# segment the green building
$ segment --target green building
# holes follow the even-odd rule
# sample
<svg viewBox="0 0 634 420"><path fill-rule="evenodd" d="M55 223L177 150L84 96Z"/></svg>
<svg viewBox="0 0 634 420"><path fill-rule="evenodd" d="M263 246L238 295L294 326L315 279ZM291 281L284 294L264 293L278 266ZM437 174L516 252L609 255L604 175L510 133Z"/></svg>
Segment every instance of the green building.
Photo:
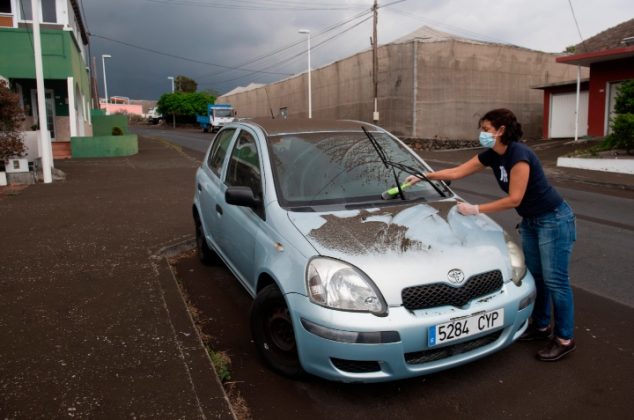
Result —
<svg viewBox="0 0 634 420"><path fill-rule="evenodd" d="M91 105L91 80L89 72L88 38L77 0L39 0L41 7L41 39L46 105L47 123L53 145L54 156L59 157L60 150L70 149L70 137L93 135L90 113ZM37 129L38 121L37 94L33 42L31 0L0 0L0 77L9 81L10 88L19 94L26 118L23 127L25 132Z"/></svg>

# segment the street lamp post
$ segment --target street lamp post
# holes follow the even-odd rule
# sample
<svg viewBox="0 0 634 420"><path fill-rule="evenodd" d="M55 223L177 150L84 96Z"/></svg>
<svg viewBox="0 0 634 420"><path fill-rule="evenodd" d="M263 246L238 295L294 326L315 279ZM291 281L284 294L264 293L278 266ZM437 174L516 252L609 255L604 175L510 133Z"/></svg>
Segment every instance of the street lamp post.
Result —
<svg viewBox="0 0 634 420"><path fill-rule="evenodd" d="M174 77L170 76L166 77L170 80L171 80L171 90L173 94L174 92ZM173 111L172 117L173 115L172 121L173 119L173 128L175 128L175 115Z"/></svg>
<svg viewBox="0 0 634 420"><path fill-rule="evenodd" d="M107 58L111 58L111 55L107 54L102 54L102 65L103 73L104 89L105 99L106 105L108 102L108 98L107 81L106 74L105 59ZM107 112L107 108L106 106L106 110Z"/></svg>
<svg viewBox="0 0 634 420"><path fill-rule="evenodd" d="M307 44L308 66L308 118L312 118L312 100L311 77L311 58L310 35L310 30L304 29L297 31L302 34L307 34Z"/></svg>

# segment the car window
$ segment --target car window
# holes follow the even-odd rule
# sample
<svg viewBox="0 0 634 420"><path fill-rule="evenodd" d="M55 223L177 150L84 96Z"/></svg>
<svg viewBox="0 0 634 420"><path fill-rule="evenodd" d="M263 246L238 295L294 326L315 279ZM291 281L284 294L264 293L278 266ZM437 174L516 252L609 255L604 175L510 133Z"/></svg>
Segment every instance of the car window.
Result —
<svg viewBox="0 0 634 420"><path fill-rule="evenodd" d="M229 144L235 132L235 129L227 129L219 132L216 136L213 143L211 152L210 152L207 163L212 172L219 176L220 176L223 164Z"/></svg>
<svg viewBox="0 0 634 420"><path fill-rule="evenodd" d="M246 186L251 187L256 197L262 197L260 165L258 153L254 137L248 132L242 129L236 142L231 155L225 182L229 186Z"/></svg>
<svg viewBox="0 0 634 420"><path fill-rule="evenodd" d="M277 196L281 205L286 207L365 203L380 200L383 192L395 186L394 175L391 168L386 168L369 139L363 132L322 132L290 134L269 137L268 142ZM419 171L424 171L428 169L405 148L387 134L376 131L373 136L384 150L387 160L411 167ZM437 200L443 198L432 185L426 182L420 182L407 190L407 199ZM396 173L401 183L410 174L397 169Z"/></svg>

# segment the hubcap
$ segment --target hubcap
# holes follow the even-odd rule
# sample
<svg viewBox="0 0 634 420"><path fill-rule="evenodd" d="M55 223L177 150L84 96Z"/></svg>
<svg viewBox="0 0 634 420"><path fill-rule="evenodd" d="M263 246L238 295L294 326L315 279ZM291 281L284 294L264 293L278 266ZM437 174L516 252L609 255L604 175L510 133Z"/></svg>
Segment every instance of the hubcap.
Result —
<svg viewBox="0 0 634 420"><path fill-rule="evenodd" d="M267 329L271 340L275 347L284 352L292 352L295 348L295 344L294 335L290 318L287 308L276 307L271 313L267 321Z"/></svg>

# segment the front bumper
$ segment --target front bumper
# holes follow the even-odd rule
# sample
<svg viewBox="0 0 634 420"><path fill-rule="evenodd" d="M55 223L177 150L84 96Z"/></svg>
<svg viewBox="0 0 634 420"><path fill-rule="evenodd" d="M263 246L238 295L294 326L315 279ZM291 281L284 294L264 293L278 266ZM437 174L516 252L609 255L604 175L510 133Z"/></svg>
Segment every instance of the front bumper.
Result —
<svg viewBox="0 0 634 420"><path fill-rule="evenodd" d="M422 375L457 366L491 354L511 344L524 330L533 308L535 285L531 274L527 273L520 287L511 282L505 283L500 291L474 300L461 308L447 306L422 310L410 311L402 307L390 307L387 317L379 317L371 314L340 311L324 308L314 304L304 295L290 294L286 297L292 314L296 341L302 365L307 372L327 379L348 382L374 382L400 379ZM500 328L430 348L427 344L427 332L429 327L455 319L501 308L504 308L504 324ZM521 302L526 306L519 310Z"/></svg>

